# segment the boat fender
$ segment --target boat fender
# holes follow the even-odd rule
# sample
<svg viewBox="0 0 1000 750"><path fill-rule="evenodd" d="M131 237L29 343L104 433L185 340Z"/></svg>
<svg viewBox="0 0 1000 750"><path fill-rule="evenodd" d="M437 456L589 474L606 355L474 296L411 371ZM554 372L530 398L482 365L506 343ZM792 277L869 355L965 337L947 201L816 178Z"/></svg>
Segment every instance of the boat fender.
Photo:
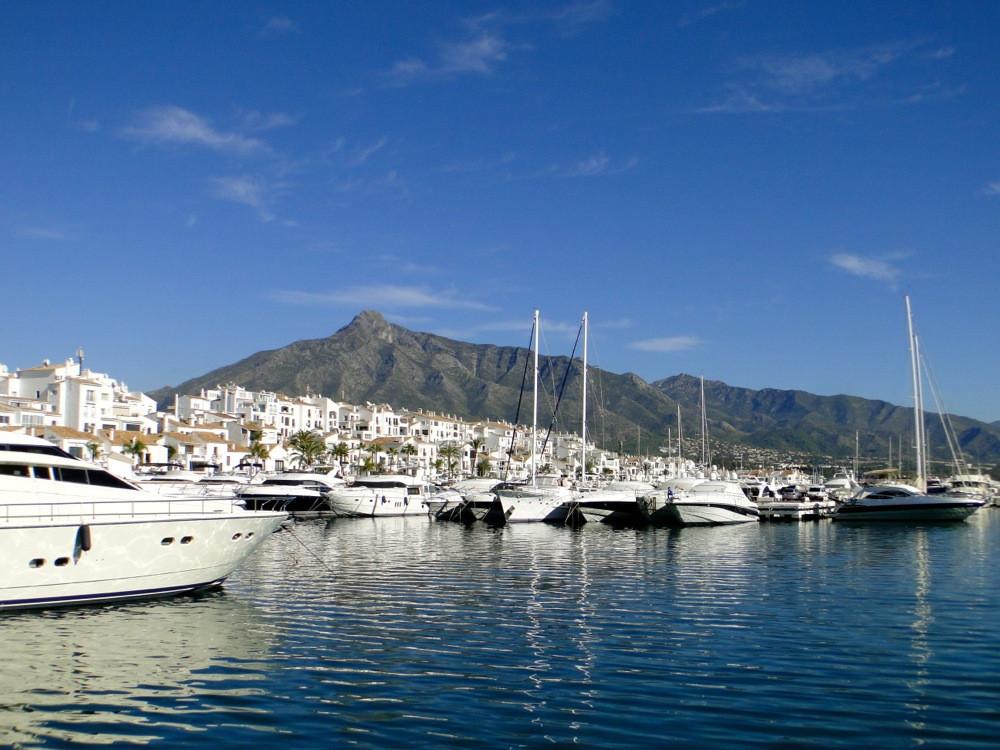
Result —
<svg viewBox="0 0 1000 750"><path fill-rule="evenodd" d="M81 525L78 530L77 535L77 542L79 547L84 551L90 551L92 546L91 528L87 525Z"/></svg>
<svg viewBox="0 0 1000 750"><path fill-rule="evenodd" d="M386 502L386 497L383 495L381 498L381 504L385 504Z"/></svg>

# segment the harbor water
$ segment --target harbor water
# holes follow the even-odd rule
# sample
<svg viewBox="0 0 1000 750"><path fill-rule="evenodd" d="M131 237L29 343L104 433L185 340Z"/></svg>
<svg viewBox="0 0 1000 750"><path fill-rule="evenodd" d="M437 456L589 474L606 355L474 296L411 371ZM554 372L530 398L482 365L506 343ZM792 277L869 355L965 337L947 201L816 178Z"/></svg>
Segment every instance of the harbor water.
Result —
<svg viewBox="0 0 1000 750"><path fill-rule="evenodd" d="M592 523L580 529L531 524L494 529L421 519L350 519L303 521L276 535L219 591L193 598L0 616L4 661L0 676L0 744L17 747L134 744L217 748L282 743L288 747L439 747L644 746L995 747L1000 739L1000 590L994 577L1000 555L1000 509L985 509L964 523L938 525L756 524L711 528L616 530Z"/></svg>

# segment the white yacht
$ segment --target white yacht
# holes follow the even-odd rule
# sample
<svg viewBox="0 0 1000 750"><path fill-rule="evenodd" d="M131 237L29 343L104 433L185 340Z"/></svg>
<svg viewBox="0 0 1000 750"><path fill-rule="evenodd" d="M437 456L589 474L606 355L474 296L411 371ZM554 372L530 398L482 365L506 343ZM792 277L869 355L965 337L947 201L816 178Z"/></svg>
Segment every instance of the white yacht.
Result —
<svg viewBox="0 0 1000 750"><path fill-rule="evenodd" d="M964 520L986 504L983 499L955 497L940 494L928 495L909 485L893 484L865 488L858 495L839 506L832 516L836 521L922 521L927 522Z"/></svg>
<svg viewBox="0 0 1000 750"><path fill-rule="evenodd" d="M650 524L664 526L719 525L759 521L759 511L756 503L748 498L737 482L700 479L677 479L669 483L666 487L646 496L639 505Z"/></svg>
<svg viewBox="0 0 1000 750"><path fill-rule="evenodd" d="M961 521L985 505L988 500L978 497L950 496L946 494L928 494L926 485L925 428L923 415L921 359L918 337L914 331L910 301L907 295L905 300L911 364L911 372L914 400L914 427L916 454L916 473L915 486L900 484L889 484L867 488L837 508L833 519L840 521Z"/></svg>
<svg viewBox="0 0 1000 750"><path fill-rule="evenodd" d="M957 474L948 478L946 492L949 496L958 497L966 497L983 500L988 503L992 501L994 494L991 478L983 474Z"/></svg>
<svg viewBox="0 0 1000 750"><path fill-rule="evenodd" d="M461 479L453 483L450 487L462 496L462 503L455 509L448 508L436 515L442 518L446 517L456 520L465 520L470 521L483 520L492 508L495 500L494 490L503 485L502 479L483 477ZM448 512L452 510L456 511L452 515Z"/></svg>
<svg viewBox="0 0 1000 750"><path fill-rule="evenodd" d="M337 489L329 494L330 508L338 515L344 516L367 517L426 515L430 512L426 502L427 494L424 482L413 477L402 475L373 475L356 478L352 484Z"/></svg>
<svg viewBox="0 0 1000 750"><path fill-rule="evenodd" d="M603 486L592 489L584 489L576 493L574 505L588 522L602 522L612 524L629 524L645 522L638 504L638 498L645 496L654 491L654 487L651 483L634 480L611 482Z"/></svg>
<svg viewBox="0 0 1000 750"><path fill-rule="evenodd" d="M758 498L757 505L761 520L779 521L784 520L798 521L813 520L829 517L837 506L836 501L826 496L826 492L808 493L798 498L788 498L782 495L771 497L766 496Z"/></svg>
<svg viewBox="0 0 1000 750"><path fill-rule="evenodd" d="M285 472L265 477L260 483L247 484L238 488L236 495L249 510L274 510L297 514L313 514L331 511L329 497L332 492L345 486L345 481L328 473L312 472Z"/></svg>
<svg viewBox="0 0 1000 750"><path fill-rule="evenodd" d="M860 489L860 485L856 482L852 473L843 469L836 471L832 477L823 484L829 496L836 501L844 501L853 496Z"/></svg>
<svg viewBox="0 0 1000 750"><path fill-rule="evenodd" d="M533 482L525 484L508 484L495 489L494 511L499 513L505 523L534 522L542 521L561 522L566 521L575 497L567 479L557 475L542 475L535 477Z"/></svg>
<svg viewBox="0 0 1000 750"><path fill-rule="evenodd" d="M58 606L172 595L220 585L287 517L284 513L252 513L234 505L232 498L172 498L149 493L93 464L82 462L43 439L10 432L0 432L0 565L4 571L0 583L0 609Z"/></svg>

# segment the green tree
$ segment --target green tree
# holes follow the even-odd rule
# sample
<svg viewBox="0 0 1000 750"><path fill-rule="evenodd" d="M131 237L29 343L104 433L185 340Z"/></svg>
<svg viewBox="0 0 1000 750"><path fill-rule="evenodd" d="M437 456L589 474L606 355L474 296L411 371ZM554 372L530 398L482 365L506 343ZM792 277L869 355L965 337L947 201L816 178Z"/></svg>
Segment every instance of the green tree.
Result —
<svg viewBox="0 0 1000 750"><path fill-rule="evenodd" d="M147 445L140 439L137 437L122 446L122 451L126 454L131 455L133 459L133 464L138 463L141 458L145 453L147 449Z"/></svg>
<svg viewBox="0 0 1000 750"><path fill-rule="evenodd" d="M176 446L169 444L166 447L168 463L172 463L177 456L179 452Z"/></svg>
<svg viewBox="0 0 1000 750"><path fill-rule="evenodd" d="M91 462L96 462L101 456L101 446L98 442L91 441L86 444L86 448L88 449L91 458Z"/></svg>
<svg viewBox="0 0 1000 750"><path fill-rule="evenodd" d="M300 430L289 437L286 444L292 451L291 460L303 468L311 467L320 460L327 451L325 443L320 435L312 431Z"/></svg>
<svg viewBox="0 0 1000 750"><path fill-rule="evenodd" d="M478 468L478 456L480 451L485 444L485 439L480 437L475 437L469 443L471 451L470 460L470 465Z"/></svg>
<svg viewBox="0 0 1000 750"><path fill-rule="evenodd" d="M492 464L488 455L484 455L479 461L476 466L478 476L483 477L488 475L492 470Z"/></svg>
<svg viewBox="0 0 1000 750"><path fill-rule="evenodd" d="M263 464L269 456L271 449L271 447L260 442L259 438L251 443L248 455L258 463Z"/></svg>
<svg viewBox="0 0 1000 750"><path fill-rule="evenodd" d="M330 451L330 455L337 460L341 468L341 472L343 475L344 462L349 458L350 450L346 442L340 441Z"/></svg>
<svg viewBox="0 0 1000 750"><path fill-rule="evenodd" d="M449 478L453 476L458 457L461 455L461 448L457 445L453 443L445 443L440 446L438 450L439 454L446 462Z"/></svg>

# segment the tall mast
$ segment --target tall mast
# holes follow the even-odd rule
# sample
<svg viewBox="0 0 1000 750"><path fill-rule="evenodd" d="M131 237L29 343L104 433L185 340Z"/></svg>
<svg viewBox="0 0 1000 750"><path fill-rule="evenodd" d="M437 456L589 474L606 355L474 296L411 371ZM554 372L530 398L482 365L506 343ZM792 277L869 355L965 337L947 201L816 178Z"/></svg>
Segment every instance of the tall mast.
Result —
<svg viewBox="0 0 1000 750"><path fill-rule="evenodd" d="M702 446L702 463L703 467L707 467L707 423L705 403L704 384L704 377L701 375L700 386L701 418Z"/></svg>
<svg viewBox="0 0 1000 750"><path fill-rule="evenodd" d="M678 433L678 449L677 453L678 457L677 470L677 475L680 476L682 462L683 462L682 454L683 444L683 437L681 417L681 409L678 402L677 407Z"/></svg>
<svg viewBox="0 0 1000 750"><path fill-rule="evenodd" d="M924 491L924 469L922 417L922 404L920 399L918 345L913 330L911 305L909 295L904 296L905 301L911 359L911 369L914 405L916 461L916 474L915 485L919 491Z"/></svg>
<svg viewBox="0 0 1000 750"><path fill-rule="evenodd" d="M923 361L920 349L919 336L914 334L914 346L916 350L917 362L917 390L920 407L920 439L923 461L923 469L921 473L925 481L922 489L926 491L926 480L929 475L928 468L930 461L930 456L926 433L926 420L924 416L923 377L922 378Z"/></svg>
<svg viewBox="0 0 1000 750"><path fill-rule="evenodd" d="M582 465L581 476L584 483L586 482L587 466L586 460L587 438L586 427L587 429L587 363L588 341L588 314L586 310L583 315L583 374L582 397L582 438L581 461Z"/></svg>
<svg viewBox="0 0 1000 750"><path fill-rule="evenodd" d="M534 355L533 378L533 416L532 431L531 472L532 486L536 488L537 484L536 472L537 466L537 458L536 453L537 447L537 422L538 400L538 352L539 330L539 312L536 308L534 312L533 328L534 332L534 340L533 345Z"/></svg>

